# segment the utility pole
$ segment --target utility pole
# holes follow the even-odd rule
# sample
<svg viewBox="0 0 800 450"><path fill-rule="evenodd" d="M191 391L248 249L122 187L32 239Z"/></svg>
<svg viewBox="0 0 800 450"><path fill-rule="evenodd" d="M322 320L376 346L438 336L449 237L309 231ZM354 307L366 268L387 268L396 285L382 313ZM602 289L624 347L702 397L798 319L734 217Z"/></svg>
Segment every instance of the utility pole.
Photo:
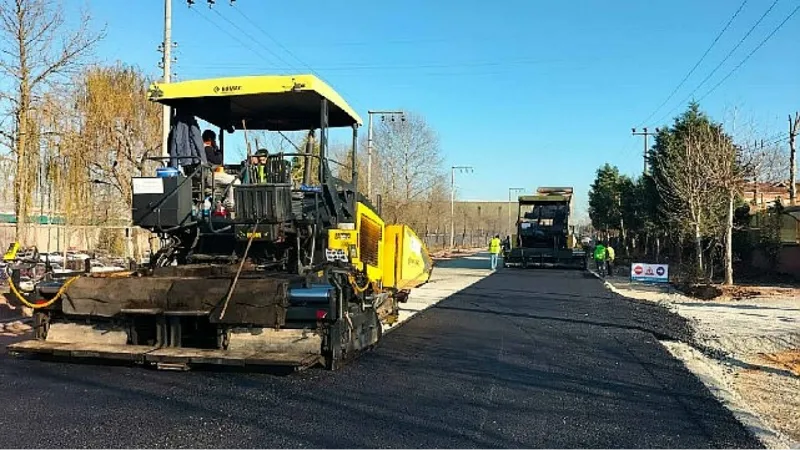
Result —
<svg viewBox="0 0 800 450"><path fill-rule="evenodd" d="M759 195L759 179L761 167L763 163L763 156L764 158L763 148L764 144L762 139L761 144L761 153L758 152L759 145L758 140L754 140L754 152L757 156L756 161L752 166L753 184L753 203L755 208L760 208L758 201Z"/></svg>
<svg viewBox="0 0 800 450"><path fill-rule="evenodd" d="M795 205L796 201L796 139L798 132L798 128L800 128L800 113L796 112L794 119L789 114L789 134L790 156L790 205Z"/></svg>
<svg viewBox="0 0 800 450"><path fill-rule="evenodd" d="M509 231L513 230L513 224L511 220L512 196L513 193L519 193L524 192L524 188L509 188L509 197L508 202L509 200L508 209L508 227L507 231Z"/></svg>
<svg viewBox="0 0 800 450"><path fill-rule="evenodd" d="M159 50L163 55L162 60L160 65L163 70L163 83L170 83L171 79L171 61L172 63L171 51L173 44L171 36L171 32L172 10L171 6L172 0L165 0L164 13L164 39ZM168 157L168 139L170 128L170 122L171 110L169 106L164 105L162 109L162 157ZM191 1L188 3L191 5Z"/></svg>
<svg viewBox="0 0 800 450"><path fill-rule="evenodd" d="M450 251L453 251L454 247L454 211L455 189L455 174L456 170L463 172L472 172L473 168L470 166L452 166L451 169L451 220L450 247Z"/></svg>
<svg viewBox="0 0 800 450"><path fill-rule="evenodd" d="M655 133L649 132L647 127L644 127L642 132L637 132L636 128L632 128L632 135L640 135L644 136L643 164L643 173L647 175L647 163L648 141L648 136L655 135L660 131L656 127Z"/></svg>
<svg viewBox="0 0 800 450"><path fill-rule="evenodd" d="M372 118L374 114L380 114L382 121L385 121L387 116L390 117L391 121L395 121L395 116L399 115L402 122L406 122L405 113L402 111L378 111L368 110L368 133L367 154L368 158L367 163L367 190L366 194L367 198L372 199L372 180L371 176L373 145L373 123Z"/></svg>

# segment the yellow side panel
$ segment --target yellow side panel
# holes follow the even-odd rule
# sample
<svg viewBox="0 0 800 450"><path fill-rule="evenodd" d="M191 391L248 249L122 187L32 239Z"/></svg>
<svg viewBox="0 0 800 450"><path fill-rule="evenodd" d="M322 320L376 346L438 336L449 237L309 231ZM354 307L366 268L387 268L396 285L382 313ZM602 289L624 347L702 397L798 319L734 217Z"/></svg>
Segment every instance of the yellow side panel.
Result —
<svg viewBox="0 0 800 450"><path fill-rule="evenodd" d="M351 248L358 246L358 233L354 230L330 229L328 232L328 248L332 250L343 250L349 259L352 257Z"/></svg>
<svg viewBox="0 0 800 450"><path fill-rule="evenodd" d="M367 277L373 281L380 281L383 277L383 271L382 267L384 244L385 226L384 222L377 214L364 204L359 202L356 208L356 229L358 233L358 258L353 260L353 262L359 270L363 268L363 262L367 262Z"/></svg>
<svg viewBox="0 0 800 450"><path fill-rule="evenodd" d="M384 273L384 285L400 290L418 287L429 280L432 267L432 260L424 243L408 225L393 224L386 226Z"/></svg>
<svg viewBox="0 0 800 450"><path fill-rule="evenodd" d="M385 225L380 217L362 203L358 203L356 209L356 221L354 230L338 228L328 230L328 240L327 249L346 255L346 259L359 271L364 271L366 266L367 278L378 283L383 277L383 261Z"/></svg>
<svg viewBox="0 0 800 450"><path fill-rule="evenodd" d="M385 287L396 288L396 263L399 253L398 249L402 248L402 225L387 225L385 228L384 242L383 259L382 270L383 268L383 283Z"/></svg>

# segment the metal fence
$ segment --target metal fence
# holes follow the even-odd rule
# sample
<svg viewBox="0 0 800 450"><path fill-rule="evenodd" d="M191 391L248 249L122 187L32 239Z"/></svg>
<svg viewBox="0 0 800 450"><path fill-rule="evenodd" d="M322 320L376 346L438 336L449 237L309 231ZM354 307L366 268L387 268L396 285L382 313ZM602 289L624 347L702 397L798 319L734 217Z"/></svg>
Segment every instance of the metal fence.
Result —
<svg viewBox="0 0 800 450"><path fill-rule="evenodd" d="M467 231L466 233L462 232L456 232L453 240L455 248L471 248L488 247L491 238L495 234L484 232L473 232ZM422 235L421 238L429 249L433 251L448 248L450 244L450 233L428 233Z"/></svg>

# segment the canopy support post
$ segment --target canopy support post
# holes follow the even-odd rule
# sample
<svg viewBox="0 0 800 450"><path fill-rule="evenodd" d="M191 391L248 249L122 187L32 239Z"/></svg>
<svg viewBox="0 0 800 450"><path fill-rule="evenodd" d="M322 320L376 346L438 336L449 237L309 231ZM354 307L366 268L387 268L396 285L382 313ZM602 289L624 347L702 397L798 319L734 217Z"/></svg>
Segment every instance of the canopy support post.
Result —
<svg viewBox="0 0 800 450"><path fill-rule="evenodd" d="M319 144L320 150L319 159L320 157L319 176L319 180L321 184L324 184L327 179L327 170L328 166L327 161L328 139L328 124L329 120L328 111L328 101L326 98L322 98L321 102L320 135L320 140Z"/></svg>
<svg viewBox="0 0 800 450"><path fill-rule="evenodd" d="M358 125L354 123L352 127L353 131L352 137L351 162L352 166L351 169L352 173L351 178L352 187L354 195L353 206L353 210L355 211L356 204L358 201L359 190L358 189L358 179L357 160L358 138Z"/></svg>
<svg viewBox="0 0 800 450"><path fill-rule="evenodd" d="M305 150L306 156L304 156L303 179L303 183L305 186L309 186L311 181L311 172L313 157L314 142L315 138L314 129L308 131Z"/></svg>

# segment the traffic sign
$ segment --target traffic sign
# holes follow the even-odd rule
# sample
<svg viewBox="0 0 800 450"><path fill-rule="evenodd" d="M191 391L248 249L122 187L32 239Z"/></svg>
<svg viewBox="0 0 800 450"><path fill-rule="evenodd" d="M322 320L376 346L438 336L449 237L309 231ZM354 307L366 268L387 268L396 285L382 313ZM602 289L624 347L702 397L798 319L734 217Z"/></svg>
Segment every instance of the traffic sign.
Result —
<svg viewBox="0 0 800 450"><path fill-rule="evenodd" d="M631 281L649 282L660 283L665 283L669 282L668 269L668 265L664 264L656 264L634 263L631 266L631 274L630 272Z"/></svg>

